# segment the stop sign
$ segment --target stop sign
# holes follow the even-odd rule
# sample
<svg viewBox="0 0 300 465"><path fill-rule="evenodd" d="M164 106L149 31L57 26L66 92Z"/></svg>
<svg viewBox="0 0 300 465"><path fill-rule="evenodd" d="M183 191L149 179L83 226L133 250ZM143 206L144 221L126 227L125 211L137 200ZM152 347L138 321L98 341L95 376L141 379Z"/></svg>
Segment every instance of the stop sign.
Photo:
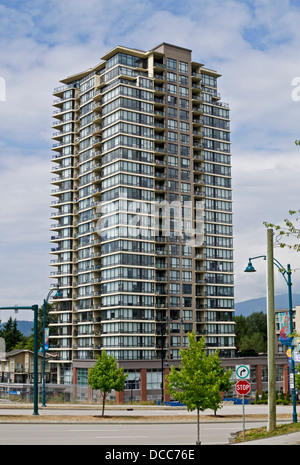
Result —
<svg viewBox="0 0 300 465"><path fill-rule="evenodd" d="M235 387L236 391L239 395L246 395L250 392L251 388L251 387L250 383L246 380L240 380L236 383Z"/></svg>

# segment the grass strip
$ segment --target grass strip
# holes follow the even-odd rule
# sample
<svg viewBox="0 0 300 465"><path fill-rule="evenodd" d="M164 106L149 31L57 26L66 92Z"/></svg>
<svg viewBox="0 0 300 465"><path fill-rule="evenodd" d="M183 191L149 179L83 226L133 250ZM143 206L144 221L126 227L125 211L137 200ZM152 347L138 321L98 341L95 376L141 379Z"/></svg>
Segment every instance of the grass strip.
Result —
<svg viewBox="0 0 300 465"><path fill-rule="evenodd" d="M300 423L291 423L289 424L283 424L277 425L275 430L271 432L268 431L266 427L253 428L245 431L245 439L243 439L243 431L239 432L235 438L234 443L259 439L262 439L275 436L292 433L300 431Z"/></svg>

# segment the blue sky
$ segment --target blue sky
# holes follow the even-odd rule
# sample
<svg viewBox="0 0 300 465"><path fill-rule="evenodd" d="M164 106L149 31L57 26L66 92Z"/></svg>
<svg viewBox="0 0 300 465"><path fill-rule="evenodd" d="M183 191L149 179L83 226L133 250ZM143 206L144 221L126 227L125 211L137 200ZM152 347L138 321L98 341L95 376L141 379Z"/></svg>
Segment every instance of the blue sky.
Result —
<svg viewBox="0 0 300 465"><path fill-rule="evenodd" d="M187 0L183 2L175 0L104 0L40 0L0 1L0 77L6 80L6 101L0 101L0 191L1 213L0 259L1 263L0 306L16 304L23 305L41 304L49 289L50 214L52 123L52 92L62 78L99 63L103 55L118 44L145 50L150 49L164 41L193 50L193 59L222 74L219 84L222 100L230 104L232 137L236 290L236 302L265 295L265 282L264 263L257 265L258 273L250 277L242 272L249 257L265 253L266 231L262 223L267 220L279 223L288 215L288 209L299 209L299 180L300 165L299 150L293 142L299 135L300 102L292 99L292 80L300 74L300 2L295 0L223 0ZM276 257L284 264L291 263L292 268L300 268L300 255L286 250L276 249ZM286 293L286 286L281 276L275 276L276 293ZM300 276L300 270L294 274L294 292L300 292ZM0 319L6 320L2 313Z"/></svg>

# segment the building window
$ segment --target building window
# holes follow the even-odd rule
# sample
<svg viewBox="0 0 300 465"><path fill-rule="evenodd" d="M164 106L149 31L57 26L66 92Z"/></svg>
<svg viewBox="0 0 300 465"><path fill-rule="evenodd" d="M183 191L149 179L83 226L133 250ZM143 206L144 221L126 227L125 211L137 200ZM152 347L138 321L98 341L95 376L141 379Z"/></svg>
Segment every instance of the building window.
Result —
<svg viewBox="0 0 300 465"><path fill-rule="evenodd" d="M171 84L168 83L167 88L168 93L176 94L177 92L177 85Z"/></svg>
<svg viewBox="0 0 300 465"><path fill-rule="evenodd" d="M180 306L180 302L179 297L174 296L170 296L170 306L173 307L178 307Z"/></svg>
<svg viewBox="0 0 300 465"><path fill-rule="evenodd" d="M185 134L181 133L180 136L180 142L185 144L189 144L190 140L190 138L188 134Z"/></svg>
<svg viewBox="0 0 300 465"><path fill-rule="evenodd" d="M173 141L177 141L178 137L177 133L172 131L168 131L168 140Z"/></svg>
<svg viewBox="0 0 300 465"><path fill-rule="evenodd" d="M171 95L168 95L167 97L167 101L169 105L175 105L173 106L177 105L177 98Z"/></svg>
<svg viewBox="0 0 300 465"><path fill-rule="evenodd" d="M179 294L180 292L180 285L175 283L171 283L170 286L170 293L175 294Z"/></svg>
<svg viewBox="0 0 300 465"><path fill-rule="evenodd" d="M192 272L190 271L182 271L182 280L185 281L192 281Z"/></svg>
<svg viewBox="0 0 300 465"><path fill-rule="evenodd" d="M178 169L173 168L169 168L168 170L169 176L169 178L173 178L177 179L178 177Z"/></svg>
<svg viewBox="0 0 300 465"><path fill-rule="evenodd" d="M194 313L190 310L183 310L183 319L186 320L192 320L192 313Z"/></svg>
<svg viewBox="0 0 300 465"><path fill-rule="evenodd" d="M181 86L179 86L179 95L186 97L188 97L188 88ZM188 102L182 99L180 99L180 103L184 102L185 103L180 105L183 106L185 106L183 107L188 108Z"/></svg>
<svg viewBox="0 0 300 465"><path fill-rule="evenodd" d="M190 184L182 182L181 185L181 191L186 193L190 193L191 189L190 191Z"/></svg>
<svg viewBox="0 0 300 465"><path fill-rule="evenodd" d="M177 120L175 120L169 119L168 122L168 128L172 130L177 130L178 126Z"/></svg>
<svg viewBox="0 0 300 465"><path fill-rule="evenodd" d="M183 258L182 259L182 268L192 268L192 261L191 259Z"/></svg>
<svg viewBox="0 0 300 465"><path fill-rule="evenodd" d="M176 71L177 69L177 61L175 59L167 58L167 68L171 70Z"/></svg>
<svg viewBox="0 0 300 465"><path fill-rule="evenodd" d="M177 108L168 107L168 117L175 118L177 117Z"/></svg>
<svg viewBox="0 0 300 465"><path fill-rule="evenodd" d="M183 297L183 307L192 307L192 298L190 297Z"/></svg>
<svg viewBox="0 0 300 465"><path fill-rule="evenodd" d="M182 287L182 293L185 294L192 294L192 285L190 284L183 284Z"/></svg>
<svg viewBox="0 0 300 465"><path fill-rule="evenodd" d="M174 257L170 257L170 267L173 268L178 268L179 266L179 258Z"/></svg>
<svg viewBox="0 0 300 465"><path fill-rule="evenodd" d="M88 385L88 369L86 368L78 368L77 371L77 383L78 385L82 385L84 386Z"/></svg>
<svg viewBox="0 0 300 465"><path fill-rule="evenodd" d="M183 62L179 61L179 72L182 73L187 74L188 72L188 64L187 62Z"/></svg>
<svg viewBox="0 0 300 465"><path fill-rule="evenodd" d="M188 120L189 118L189 112L185 110L180 110L180 119Z"/></svg>
<svg viewBox="0 0 300 465"><path fill-rule="evenodd" d="M147 370L147 389L160 389L161 387L161 381L162 375L161 370L153 369L149 369L151 370Z"/></svg>
<svg viewBox="0 0 300 465"><path fill-rule="evenodd" d="M177 191L178 189L178 182L176 181L168 181L169 189L173 191Z"/></svg>
<svg viewBox="0 0 300 465"><path fill-rule="evenodd" d="M168 165L171 166L178 166L178 158L173 156L168 156Z"/></svg>
<svg viewBox="0 0 300 465"><path fill-rule="evenodd" d="M189 156L190 154L190 148L187 146L180 146L180 154L183 156ZM181 165L183 167L189 167L189 160L185 160L185 162L182 158Z"/></svg>
<svg viewBox="0 0 300 465"><path fill-rule="evenodd" d="M180 336L175 336L171 337L171 346L176 347L180 347Z"/></svg>
<svg viewBox="0 0 300 465"><path fill-rule="evenodd" d="M170 270L170 280L177 281L180 279L179 272L178 270Z"/></svg>
<svg viewBox="0 0 300 465"><path fill-rule="evenodd" d="M177 78L177 75L175 73L171 72L167 72L167 80L172 82L176 82Z"/></svg>
<svg viewBox="0 0 300 465"><path fill-rule="evenodd" d="M128 375L126 380L125 383L125 389L140 389L140 385L141 379L140 370L130 369L126 370L124 370L124 373Z"/></svg>
<svg viewBox="0 0 300 465"><path fill-rule="evenodd" d="M178 152L178 147L177 145L172 143L168 143L168 149L169 153L177 154Z"/></svg>

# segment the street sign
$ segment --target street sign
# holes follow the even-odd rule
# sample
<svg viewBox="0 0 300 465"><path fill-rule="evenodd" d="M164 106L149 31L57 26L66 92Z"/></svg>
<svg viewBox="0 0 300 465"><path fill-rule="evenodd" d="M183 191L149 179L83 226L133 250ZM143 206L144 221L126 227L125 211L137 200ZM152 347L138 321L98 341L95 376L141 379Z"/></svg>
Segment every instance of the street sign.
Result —
<svg viewBox="0 0 300 465"><path fill-rule="evenodd" d="M251 386L249 382L246 380L240 380L236 383L235 387L236 391L239 395L243 395L243 396L247 395L250 391L251 390Z"/></svg>
<svg viewBox="0 0 300 465"><path fill-rule="evenodd" d="M293 389L294 389L294 374L292 373L290 373L290 388Z"/></svg>
<svg viewBox="0 0 300 465"><path fill-rule="evenodd" d="M236 366L236 374L237 378L244 380L245 379L249 379L250 377L250 366L248 365L239 365L241 366Z"/></svg>
<svg viewBox="0 0 300 465"><path fill-rule="evenodd" d="M244 397L250 392L251 388L251 387L250 383L246 380L240 380L236 383L235 387L237 394L242 395L243 405L243 440L245 437L245 418L244 401Z"/></svg>

